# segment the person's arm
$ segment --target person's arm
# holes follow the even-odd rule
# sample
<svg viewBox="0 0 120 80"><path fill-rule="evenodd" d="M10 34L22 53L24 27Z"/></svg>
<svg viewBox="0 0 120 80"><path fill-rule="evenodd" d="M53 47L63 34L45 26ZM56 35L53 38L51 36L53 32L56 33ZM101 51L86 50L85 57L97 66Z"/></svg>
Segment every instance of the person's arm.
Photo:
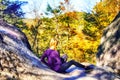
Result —
<svg viewBox="0 0 120 80"><path fill-rule="evenodd" d="M57 65L61 65L61 60L59 56L57 56L55 57L56 63Z"/></svg>
<svg viewBox="0 0 120 80"><path fill-rule="evenodd" d="M47 50L46 50L41 57L41 61L45 64L47 65L46 59L47 57L46 53L47 55Z"/></svg>
<svg viewBox="0 0 120 80"><path fill-rule="evenodd" d="M62 64L60 56L58 52L56 51L55 50L56 55L54 55L56 61L56 65L57 64L61 65Z"/></svg>

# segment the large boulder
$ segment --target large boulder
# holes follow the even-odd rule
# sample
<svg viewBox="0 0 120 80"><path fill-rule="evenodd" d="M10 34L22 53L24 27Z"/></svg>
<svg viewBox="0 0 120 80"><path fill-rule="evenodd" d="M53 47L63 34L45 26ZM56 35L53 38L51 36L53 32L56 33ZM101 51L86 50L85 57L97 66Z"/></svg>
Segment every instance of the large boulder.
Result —
<svg viewBox="0 0 120 80"><path fill-rule="evenodd" d="M110 25L104 30L103 35L101 39L101 42L99 48L98 46L97 61L97 65L105 68L112 72L116 73L120 75L120 11L118 14Z"/></svg>
<svg viewBox="0 0 120 80"><path fill-rule="evenodd" d="M21 30L16 27L9 24L0 19L0 80L49 80L47 79L51 80L55 79L56 80L61 80L65 75L62 76L62 77L58 74L57 74L53 71L51 70L46 66L40 62L39 58L34 55L32 51L29 43L26 36L25 35Z"/></svg>
<svg viewBox="0 0 120 80"><path fill-rule="evenodd" d="M89 71L85 71L84 69L73 67L71 67L67 70L72 72L64 74L63 74L53 71L43 64L36 55L34 55L32 51L29 43L26 36L25 35L21 30L16 27L9 24L0 19L0 80L89 80L87 79L94 80L115 80L115 78L117 79L114 75L113 73L110 73L104 69L100 68L94 68L96 69Z"/></svg>

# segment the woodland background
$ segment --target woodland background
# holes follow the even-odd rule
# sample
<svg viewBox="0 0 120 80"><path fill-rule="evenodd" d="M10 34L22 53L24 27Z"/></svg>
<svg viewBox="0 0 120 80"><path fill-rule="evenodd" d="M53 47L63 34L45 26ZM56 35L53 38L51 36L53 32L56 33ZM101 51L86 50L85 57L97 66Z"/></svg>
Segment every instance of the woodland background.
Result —
<svg viewBox="0 0 120 80"><path fill-rule="evenodd" d="M24 18L24 12L22 12L21 5L26 5L27 3L28 2L18 1L11 2L8 0L0 0L0 18L1 18L5 21L20 28L26 35L33 51L39 58L44 51L44 50L48 48L50 39L56 35L58 35L59 44L58 45L57 49L60 53L61 55L65 53L68 55L69 59L73 59L79 62L89 62L95 64L95 59L97 51L97 48L100 43L100 39L102 35L103 30L108 26L120 10L120 0L102 0L94 6L93 10L90 13L84 12L71 11L70 8L71 7L70 0L64 0L64 2L60 2L59 6L55 8L52 8L48 3L46 11L46 15L52 14L54 16L52 17L44 17L43 14L38 14L38 13L35 7L33 11L35 15L35 17L34 19L30 19Z"/></svg>

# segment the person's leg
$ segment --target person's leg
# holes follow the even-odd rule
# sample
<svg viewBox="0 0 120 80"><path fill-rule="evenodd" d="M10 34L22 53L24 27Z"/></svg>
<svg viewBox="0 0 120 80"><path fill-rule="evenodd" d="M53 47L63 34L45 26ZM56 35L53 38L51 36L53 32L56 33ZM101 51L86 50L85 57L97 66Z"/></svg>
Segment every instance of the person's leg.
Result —
<svg viewBox="0 0 120 80"><path fill-rule="evenodd" d="M86 70L90 70L94 68L93 67L87 66L84 65L77 62L73 60L72 59L73 64L78 67L83 68Z"/></svg>
<svg viewBox="0 0 120 80"><path fill-rule="evenodd" d="M63 64L62 65L60 71L61 72L65 72L70 66L74 65L78 67L85 68L85 66L73 60L70 61Z"/></svg>
<svg viewBox="0 0 120 80"><path fill-rule="evenodd" d="M85 66L73 60L72 61L73 65L74 65L81 68L85 68Z"/></svg>
<svg viewBox="0 0 120 80"><path fill-rule="evenodd" d="M86 70L90 70L94 68L93 67L87 66L86 66L75 61L73 61L73 64L78 67L83 68Z"/></svg>

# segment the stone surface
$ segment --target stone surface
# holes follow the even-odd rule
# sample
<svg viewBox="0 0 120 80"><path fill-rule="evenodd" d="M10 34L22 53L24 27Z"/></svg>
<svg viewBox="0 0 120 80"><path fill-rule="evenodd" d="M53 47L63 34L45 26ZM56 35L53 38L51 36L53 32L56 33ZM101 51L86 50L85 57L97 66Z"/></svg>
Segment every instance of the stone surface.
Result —
<svg viewBox="0 0 120 80"><path fill-rule="evenodd" d="M87 71L86 71L83 69L78 68L74 66L75 67L70 67L68 70L69 73L63 74L55 72L50 69L41 62L40 62L39 58L35 55L33 53L31 49L28 41L27 38L23 32L22 34L22 31L14 26L11 25L1 20L0 21L0 80L89 80L115 80L115 78L119 80L114 74L107 71L103 69L95 67L93 70Z"/></svg>
<svg viewBox="0 0 120 80"><path fill-rule="evenodd" d="M12 79L19 80L43 80L41 79L46 80L48 79L51 80L55 79L58 80L63 78L60 78L60 74L59 76L56 75L54 71L50 70L47 66L43 65L39 60L39 58L35 56L31 50L29 43L27 39L27 38L23 32L16 27L11 25L7 23L2 20L0 20L0 80L7 80L5 79L10 80L8 79L14 80Z"/></svg>
<svg viewBox="0 0 120 80"><path fill-rule="evenodd" d="M103 67L107 68L108 70L119 74L120 76L120 12L115 18L111 24L104 30L102 38L101 37L101 42L99 48L98 46L97 61L97 65Z"/></svg>

